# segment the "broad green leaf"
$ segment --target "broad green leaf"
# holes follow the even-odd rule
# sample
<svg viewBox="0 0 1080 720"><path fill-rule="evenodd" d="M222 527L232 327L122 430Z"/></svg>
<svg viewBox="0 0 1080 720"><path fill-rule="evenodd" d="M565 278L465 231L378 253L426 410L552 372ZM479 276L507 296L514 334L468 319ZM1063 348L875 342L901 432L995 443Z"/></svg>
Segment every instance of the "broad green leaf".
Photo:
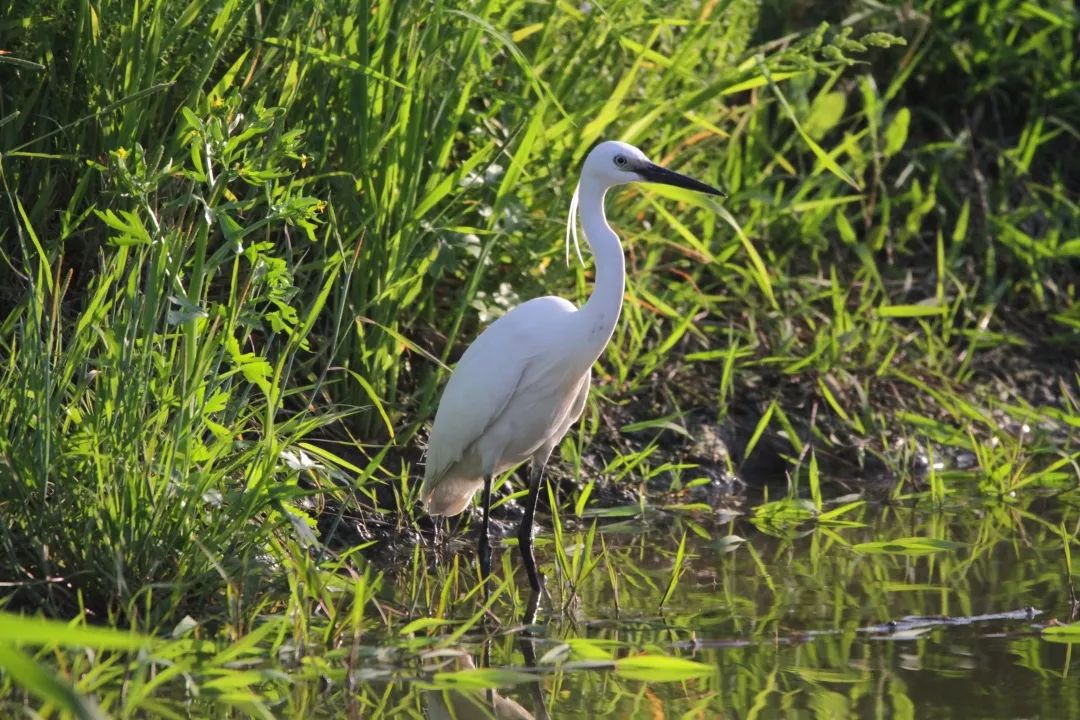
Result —
<svg viewBox="0 0 1080 720"><path fill-rule="evenodd" d="M839 123L846 109L846 94L837 91L821 94L815 99L811 106L810 113L804 124L806 132L818 140Z"/></svg>
<svg viewBox="0 0 1080 720"><path fill-rule="evenodd" d="M909 108L904 107L898 111L889 125L885 132L885 145L883 152L886 157L890 157L894 155L902 149L907 139L911 115Z"/></svg>
<svg viewBox="0 0 1080 720"><path fill-rule="evenodd" d="M86 647L99 649L128 650L143 648L153 644L153 639L142 635L119 629L73 625L67 622L25 616L7 612L0 612L0 638L8 642L61 647Z"/></svg>
<svg viewBox="0 0 1080 720"><path fill-rule="evenodd" d="M599 661L612 661L612 655L602 645L600 641L583 638L568 638L565 642L569 647L574 660Z"/></svg>
<svg viewBox="0 0 1080 720"><path fill-rule="evenodd" d="M1042 629L1042 636L1046 639L1054 642L1071 643L1080 643L1080 622L1074 622L1072 623L1048 626Z"/></svg>
<svg viewBox="0 0 1080 720"><path fill-rule="evenodd" d="M941 539L921 537L910 537L890 540L861 543L854 545L853 549L857 552L865 554L886 554L919 555L941 552L954 551L964 546L960 543Z"/></svg>
<svg viewBox="0 0 1080 720"><path fill-rule="evenodd" d="M441 688L490 689L496 689L528 682L535 682L538 677L532 674L505 668L469 668L464 670L435 673L432 679L434 685Z"/></svg>
<svg viewBox="0 0 1080 720"><path fill-rule="evenodd" d="M717 671L713 666L687 659L667 656L646 654L619 659L615 663L615 672L620 675L632 679L662 682L681 681L713 674Z"/></svg>

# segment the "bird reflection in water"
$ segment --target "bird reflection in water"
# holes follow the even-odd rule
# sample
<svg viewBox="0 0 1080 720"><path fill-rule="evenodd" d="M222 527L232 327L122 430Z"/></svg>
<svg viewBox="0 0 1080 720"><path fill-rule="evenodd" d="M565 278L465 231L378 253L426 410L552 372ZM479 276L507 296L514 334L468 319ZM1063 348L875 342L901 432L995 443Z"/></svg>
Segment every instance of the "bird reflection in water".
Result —
<svg viewBox="0 0 1080 720"><path fill-rule="evenodd" d="M448 689L426 691L424 695L425 715L428 720L549 720L539 674L535 682L520 685L521 693L530 695L531 712L516 700L495 690ZM536 664L533 638L523 636L518 638L518 646L524 656L526 668L533 668ZM457 671L475 669L476 665L471 654L463 653L451 661L451 665L442 669ZM485 641L481 651L481 666L489 666L489 641Z"/></svg>

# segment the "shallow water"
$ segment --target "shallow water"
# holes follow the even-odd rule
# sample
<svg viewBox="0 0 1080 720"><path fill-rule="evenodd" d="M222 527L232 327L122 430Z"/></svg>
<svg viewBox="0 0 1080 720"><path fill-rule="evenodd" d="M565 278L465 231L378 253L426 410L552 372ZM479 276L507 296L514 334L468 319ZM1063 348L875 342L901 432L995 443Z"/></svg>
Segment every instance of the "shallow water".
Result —
<svg viewBox="0 0 1080 720"><path fill-rule="evenodd" d="M1072 538L1079 515L1070 503L1038 498L1015 504L970 501L941 510L860 505L837 519L848 524L771 525L742 517L720 525L697 513L654 512L648 522L633 518L600 528L589 556L599 561L571 595L569 579L553 563L550 537L539 538L538 555L561 611L548 609L532 640L524 640L519 628L503 626L483 635L473 634L408 668L359 684L356 709L435 717L488 717L550 717L963 718L1080 718L1080 667L1072 667L1071 645L1045 640L1039 632L1048 622L1074 620L1061 528ZM690 658L713 668L698 678L645 669L642 679L611 661L639 654ZM943 549L918 555L902 548L856 548L859 543L914 537L935 539ZM664 608L660 607L685 532L686 568ZM534 676L479 676L476 671L435 675L441 663L444 671L482 667L527 671ZM496 690L457 690L465 682L507 686ZM563 538L571 548L585 540L585 528ZM511 611L509 602L494 606L499 618ZM724 540L733 534L746 539L741 544Z"/></svg>
<svg viewBox="0 0 1080 720"><path fill-rule="evenodd" d="M559 543L545 517L536 552L553 598L543 605L539 624L519 626L525 599L512 582L495 582L490 613L485 614L474 574L471 538L459 534L442 555L416 546L414 559L398 562L381 578L374 603L354 588L362 581L331 567L321 579L339 598L308 613L256 611L244 636L229 639L189 628L137 654L47 653L41 656L65 665L107 714L139 702L139 711L195 717L618 718L1080 718L1080 668L1074 667L1071 644L1057 641L1043 629L1076 620L1075 586L1080 562L1071 571L1066 542L1075 547L1080 521L1080 492L999 502L972 497L935 510L923 496L882 505L852 498L827 503L816 520L807 520L805 504L750 502L743 516L692 507L598 509L603 519L563 520ZM516 572L517 588L526 583L511 541L503 541L495 555L495 581ZM0 717L23 711L17 694L0 702ZM348 621L333 607L353 608Z"/></svg>

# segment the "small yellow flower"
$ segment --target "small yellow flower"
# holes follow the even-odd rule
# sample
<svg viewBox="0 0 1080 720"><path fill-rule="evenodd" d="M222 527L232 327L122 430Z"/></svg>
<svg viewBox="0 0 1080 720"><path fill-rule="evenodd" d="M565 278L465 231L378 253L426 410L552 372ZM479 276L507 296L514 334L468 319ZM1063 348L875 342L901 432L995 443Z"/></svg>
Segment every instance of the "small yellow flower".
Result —
<svg viewBox="0 0 1080 720"><path fill-rule="evenodd" d="M128 152L125 148L121 147L116 150L115 153L118 159L122 161L127 158Z"/></svg>

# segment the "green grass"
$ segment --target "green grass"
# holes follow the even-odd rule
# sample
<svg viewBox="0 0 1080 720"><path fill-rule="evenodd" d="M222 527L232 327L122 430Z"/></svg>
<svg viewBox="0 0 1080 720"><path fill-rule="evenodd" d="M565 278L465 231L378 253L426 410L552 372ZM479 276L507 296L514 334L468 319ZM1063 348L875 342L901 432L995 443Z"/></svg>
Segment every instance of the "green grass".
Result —
<svg viewBox="0 0 1080 720"><path fill-rule="evenodd" d="M0 703L33 702L52 712L117 714L160 711L176 698L180 675L198 676L206 705L265 715L314 701L289 695L268 666L229 679L235 655L305 657L307 678L369 666L375 642L424 617L423 644L386 642L403 659L477 633L485 616L466 548L436 562L416 496L423 441L447 368L484 323L521 299L552 292L580 301L590 289L591 267L563 263L563 226L582 157L600 137L640 144L655 159L727 189L724 205L647 186L613 193L607 212L624 241L630 273L623 319L599 365L587 413L553 460L552 516L537 546L561 608L599 607L589 588L606 587L620 609L645 592L652 612L674 605L700 562L693 541L736 534L710 524L720 480L738 475L761 492L738 497L753 532L792 539L810 527L833 548L870 501L948 512L973 500L1012 509L1043 500L1067 515L1080 477L1080 214L1077 207L1077 11L1067 2L776 3L735 0L698 4L472 2L304 3L43 0L0 7L0 570L6 611L129 629L166 643L158 660L73 654L60 637L5 644ZM675 524L659 573L640 571L612 546L629 515ZM489 609L505 623L525 606L505 552ZM893 526L859 543L912 541L974 543L974 539ZM694 446L709 431L730 446L721 459ZM134 673L142 689L120 696L111 689ZM1044 536L1070 559L1064 532ZM369 697L366 713L396 699ZM155 681L158 661L177 669Z"/></svg>

